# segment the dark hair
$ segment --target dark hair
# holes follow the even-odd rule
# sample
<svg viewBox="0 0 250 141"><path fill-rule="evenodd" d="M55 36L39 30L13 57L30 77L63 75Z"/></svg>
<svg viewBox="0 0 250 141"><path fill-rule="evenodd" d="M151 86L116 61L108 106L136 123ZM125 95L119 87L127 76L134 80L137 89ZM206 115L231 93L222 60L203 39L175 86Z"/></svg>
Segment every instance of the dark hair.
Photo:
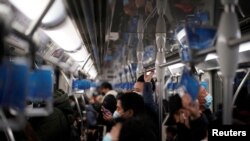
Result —
<svg viewBox="0 0 250 141"><path fill-rule="evenodd" d="M144 74L140 76L139 76L137 80L137 82L143 82L144 83L145 82L144 78ZM151 80L152 86L152 90L155 91L156 85L155 87L155 82L152 78Z"/></svg>
<svg viewBox="0 0 250 141"><path fill-rule="evenodd" d="M145 119L141 117L134 117L130 118L124 122L123 122L121 130L120 129L119 141L152 141L157 140L157 136L154 130L154 129L151 128L151 124Z"/></svg>
<svg viewBox="0 0 250 141"><path fill-rule="evenodd" d="M127 93L120 95L117 99L121 101L121 105L124 110L124 111L131 110L129 109L133 110L134 114L134 116L141 115L139 114L144 114L145 110L145 108L144 101L142 96L136 93L132 92L127 92Z"/></svg>
<svg viewBox="0 0 250 141"><path fill-rule="evenodd" d="M108 82L103 82L100 87L102 90L102 88L106 88L112 90L112 85Z"/></svg>
<svg viewBox="0 0 250 141"><path fill-rule="evenodd" d="M137 82L145 82L144 77L144 75L143 75L139 76L139 78L137 80Z"/></svg>
<svg viewBox="0 0 250 141"><path fill-rule="evenodd" d="M166 122L165 125L172 126L172 125L176 125L176 121L175 120L174 115L178 110L182 108L182 100L180 96L178 95L180 94L174 94L176 95L171 95L169 98L168 106L168 110L170 114L169 117Z"/></svg>
<svg viewBox="0 0 250 141"><path fill-rule="evenodd" d="M178 95L180 94L176 94L169 97L169 110L171 115L172 113L172 115L176 113L178 110L182 108L182 100L180 96Z"/></svg>

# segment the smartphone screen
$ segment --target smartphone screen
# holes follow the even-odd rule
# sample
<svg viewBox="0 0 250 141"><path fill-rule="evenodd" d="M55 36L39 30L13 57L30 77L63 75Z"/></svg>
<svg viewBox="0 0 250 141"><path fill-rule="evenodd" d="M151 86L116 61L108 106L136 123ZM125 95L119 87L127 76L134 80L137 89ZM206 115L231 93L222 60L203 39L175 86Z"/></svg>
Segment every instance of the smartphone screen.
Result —
<svg viewBox="0 0 250 141"><path fill-rule="evenodd" d="M102 113L107 115L108 114L112 114L110 111L103 106L102 107L101 111L104 112Z"/></svg>

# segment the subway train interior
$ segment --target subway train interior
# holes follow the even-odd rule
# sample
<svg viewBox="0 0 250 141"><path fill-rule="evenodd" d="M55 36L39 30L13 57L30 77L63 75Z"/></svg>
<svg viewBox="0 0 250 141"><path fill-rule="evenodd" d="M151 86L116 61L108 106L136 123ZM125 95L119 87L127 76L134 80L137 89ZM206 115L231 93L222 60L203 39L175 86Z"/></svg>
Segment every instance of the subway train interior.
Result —
<svg viewBox="0 0 250 141"><path fill-rule="evenodd" d="M210 131L209 127L214 126L234 125L247 127L250 123L250 0L245 0L0 0L0 141L155 141L201 141L214 140L209 138Z"/></svg>

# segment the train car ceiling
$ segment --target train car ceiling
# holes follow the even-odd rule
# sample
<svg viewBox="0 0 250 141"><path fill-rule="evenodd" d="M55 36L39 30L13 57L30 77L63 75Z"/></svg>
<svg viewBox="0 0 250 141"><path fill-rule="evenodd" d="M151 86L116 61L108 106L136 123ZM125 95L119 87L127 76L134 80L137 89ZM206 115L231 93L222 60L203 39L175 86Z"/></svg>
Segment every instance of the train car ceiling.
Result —
<svg viewBox="0 0 250 141"><path fill-rule="evenodd" d="M62 48L66 51L74 51L81 47L81 40L76 31L70 18L68 16L66 20L62 25L56 27L56 28L46 30L42 30L55 42Z"/></svg>
<svg viewBox="0 0 250 141"><path fill-rule="evenodd" d="M117 80L120 73L123 73L124 69L128 69L128 65L136 64L138 60L136 53L138 41L138 25L140 14L143 19L143 47L144 51L143 60L144 69L154 67L157 52L155 40L156 26L158 15L156 8L157 4L157 0L141 0L143 1L118 0L100 1L102 0L82 1L78 0L74 1L68 0L63 1L59 0L55 0L55 2L50 9L43 20L41 26L34 36L35 40L40 43L39 53L47 60L67 71L80 71L95 79L98 73L99 79L108 80L108 81ZM179 51L179 45L176 40L182 40L186 35L183 29L175 35L176 29L185 22L190 22L195 20L195 16L202 19L202 24L209 26L216 27L218 23L222 10L222 6L219 1L212 0L208 1L204 0L170 0L163 3L165 8L164 13L164 17L167 26L167 41L164 49L167 62L180 58ZM30 0L9 0L14 7L20 12L15 13L19 23L18 28L25 32L29 24L41 14L49 0L40 0L36 1ZM248 23L250 14L245 5L249 2L245 0L239 1L240 7L236 7L236 11L240 22L240 27L244 35L249 29ZM200 69L209 70L214 69L219 67L217 54L207 54L204 62L195 66ZM240 46L239 52L240 54L239 63L243 63L247 62L249 53L249 45L246 43ZM182 66L177 67L169 66L167 70L171 72L181 72Z"/></svg>
<svg viewBox="0 0 250 141"><path fill-rule="evenodd" d="M56 0L43 19L40 28L34 33L36 34L32 37L38 46L38 56L37 58L41 57L47 62L59 67L66 72L71 72L77 74L74 72L80 71L84 73L92 79L96 78L97 72L96 67L91 54L83 41L75 24L72 18L66 11L64 3L60 0ZM31 23L39 17L48 4L49 0L41 0L37 1L27 0L23 1L15 0L10 0L10 3L14 6L15 10L15 17L14 24L11 26L21 32L25 33L27 28ZM28 54L28 48L26 47L16 45L15 42L22 43L21 40L16 40L10 36L8 41L7 39L8 46L12 48L16 54ZM117 39L116 34L111 38ZM41 60L40 58L36 60Z"/></svg>
<svg viewBox="0 0 250 141"><path fill-rule="evenodd" d="M48 0L39 0L35 1L31 0L21 0L23 1L17 0L10 0L11 3L19 10L30 19L33 20L37 19L41 14L45 8L47 3L50 1ZM42 26L46 28L49 28L54 27L61 23L65 20L67 15L62 0L56 0L42 21Z"/></svg>

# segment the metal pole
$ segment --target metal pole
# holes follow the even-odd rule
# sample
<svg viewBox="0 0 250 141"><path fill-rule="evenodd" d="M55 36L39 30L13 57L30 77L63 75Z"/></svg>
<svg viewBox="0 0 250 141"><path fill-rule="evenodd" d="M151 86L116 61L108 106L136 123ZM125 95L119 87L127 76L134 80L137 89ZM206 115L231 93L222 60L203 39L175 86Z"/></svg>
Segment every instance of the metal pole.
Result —
<svg viewBox="0 0 250 141"><path fill-rule="evenodd" d="M87 57L87 58L81 69L83 69L86 65L91 56L91 55L90 53Z"/></svg>
<svg viewBox="0 0 250 141"><path fill-rule="evenodd" d="M89 69L85 72L88 73L94 65L94 62L92 62L91 67L90 65Z"/></svg>
<svg viewBox="0 0 250 141"><path fill-rule="evenodd" d="M228 125L232 124L232 107L233 109L232 105L233 89L232 87L233 83L233 78L229 78L225 77L223 80L223 108L223 124L230 124Z"/></svg>
<svg viewBox="0 0 250 141"><path fill-rule="evenodd" d="M140 16L137 27L138 37L138 41L139 39L137 46L137 59L138 63L137 64L137 68L136 70L137 74L136 74L138 78L142 73L143 75L144 70L143 63L144 47L143 43L144 31L143 22L143 18L144 17Z"/></svg>
<svg viewBox="0 0 250 141"><path fill-rule="evenodd" d="M83 122L83 116L80 106L79 102L76 96L75 95L74 93L73 96L75 100L77 109L79 113L81 121L80 119L80 125L81 133L84 128L83 124L84 120ZM81 134L82 136L82 133Z"/></svg>
<svg viewBox="0 0 250 141"><path fill-rule="evenodd" d="M216 50L219 57L220 70L221 70L223 78L223 86L224 84L223 91L223 124L228 125L232 124L232 112L233 86L233 82L238 65L238 56L239 46L236 46L232 48L228 45L228 41L232 40L233 39L239 39L241 36L239 25L239 24L236 13L235 12L235 5L239 4L238 3L238 0L221 0L221 2L224 6L224 11L221 16L218 31L218 38L216 44Z"/></svg>
<svg viewBox="0 0 250 141"><path fill-rule="evenodd" d="M146 72L152 71L155 70L155 67L154 67L147 69Z"/></svg>
<svg viewBox="0 0 250 141"><path fill-rule="evenodd" d="M196 51L195 57L200 57L206 55L210 53L212 53L216 52L216 48L214 47L210 47L212 48L203 49L205 50L201 50L197 52ZM182 62L181 61L180 57L179 59L174 60L170 62L165 63L160 65L161 68L169 66L174 64ZM151 69L147 69L149 70L153 70L155 68L149 68Z"/></svg>
<svg viewBox="0 0 250 141"><path fill-rule="evenodd" d="M70 87L70 81L62 70L60 70L60 71L62 75L65 79L65 80Z"/></svg>
<svg viewBox="0 0 250 141"><path fill-rule="evenodd" d="M162 141L163 137L162 138L163 125L162 127L163 115L163 109L162 103L163 97L165 90L163 89L165 80L165 69L159 66L164 63L165 63L165 51L164 51L166 44L166 33L167 31L166 24L165 20L163 16L165 12L164 11L164 1L162 0L158 0L157 3L157 11L159 16L157 20L156 28L156 32L155 37L156 35L157 54L156 58L155 67L157 77L157 81L156 86L158 94L158 103L159 109L158 107L159 113L159 140Z"/></svg>
<svg viewBox="0 0 250 141"><path fill-rule="evenodd" d="M132 80L130 81L135 82L136 80L137 79L133 77L133 73L132 69L131 64L128 65L129 73L130 75Z"/></svg>
<svg viewBox="0 0 250 141"><path fill-rule="evenodd" d="M4 132L6 136L8 141L15 141L14 134L13 136L13 131L11 129L8 125L8 122L6 116L5 116L3 111L1 109L0 111L0 116L4 123L5 123L6 129L4 129Z"/></svg>
<svg viewBox="0 0 250 141"><path fill-rule="evenodd" d="M25 35L31 37L32 37L34 33L39 26L41 22L51 7L55 1L56 0L50 0L46 6L46 7L42 13L38 18L38 19L31 23L31 27L30 25L29 28L26 30Z"/></svg>
<svg viewBox="0 0 250 141"><path fill-rule="evenodd" d="M74 100L75 100L77 109L81 118L82 121L83 119L83 118L80 106L79 102L76 96L74 95L76 94L73 94Z"/></svg>
<svg viewBox="0 0 250 141"><path fill-rule="evenodd" d="M245 35L238 39L230 40L228 41L228 45L232 47L238 46L243 43L248 42L250 41L250 34L246 34L248 35Z"/></svg>
<svg viewBox="0 0 250 141"><path fill-rule="evenodd" d="M212 47L198 51L195 55L195 57L201 57L207 55L207 54L216 52L216 48L215 47Z"/></svg>
<svg viewBox="0 0 250 141"><path fill-rule="evenodd" d="M35 45L33 41L32 42L32 37L35 31L36 31L40 24L42 20L45 16L55 1L56 0L50 0L46 6L46 7L42 13L38 18L39 19L37 19L33 21L32 22L31 24L26 31L25 34L29 39L28 41L29 41L31 56L32 66L33 69L35 69L35 66L33 61L35 61L35 54L36 50L35 49Z"/></svg>
<svg viewBox="0 0 250 141"><path fill-rule="evenodd" d="M181 61L180 57L179 59L174 60L170 62L164 63L159 66L161 68L163 68L174 64L182 62Z"/></svg>
<svg viewBox="0 0 250 141"><path fill-rule="evenodd" d="M214 47L206 49L205 49L197 52L196 55L198 57L200 57L204 55L208 55L207 54L216 52L216 48ZM174 64L179 63L181 63L182 62L180 58L179 58L177 59L176 59L172 61L165 63L161 64L160 67L161 68L167 67ZM155 67L151 68L150 68L145 71L151 71L155 69Z"/></svg>
<svg viewBox="0 0 250 141"><path fill-rule="evenodd" d="M70 78L68 82L69 82L68 85L69 83L68 95L71 96L72 94L73 89L72 91L73 86L72 88L73 82L73 74L70 74Z"/></svg>
<svg viewBox="0 0 250 141"><path fill-rule="evenodd" d="M250 70L248 70L247 73L241 82L236 91L233 98L232 106L234 106L236 100L238 96L241 89L246 81L250 74Z"/></svg>
<svg viewBox="0 0 250 141"><path fill-rule="evenodd" d="M163 67L162 69L160 66L160 64L164 63L165 59L165 55L164 52L162 52L158 51L157 54L157 59L155 64L156 66L157 83L156 83L158 95L159 115L159 125L160 129L159 127L160 138L162 141L162 132L163 110L163 101L162 103L164 92L166 91L162 88L164 88L165 75L165 71Z"/></svg>

